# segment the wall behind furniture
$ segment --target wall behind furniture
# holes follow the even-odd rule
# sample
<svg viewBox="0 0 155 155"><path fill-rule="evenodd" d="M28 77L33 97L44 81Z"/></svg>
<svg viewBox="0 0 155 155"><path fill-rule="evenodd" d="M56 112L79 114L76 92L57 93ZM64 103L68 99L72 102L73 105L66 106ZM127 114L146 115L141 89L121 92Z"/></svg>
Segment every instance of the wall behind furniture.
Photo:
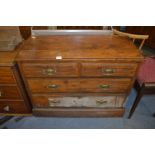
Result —
<svg viewBox="0 0 155 155"><path fill-rule="evenodd" d="M149 37L146 41L145 44L149 46L150 47L155 48L155 26L126 26L126 32L136 34L149 35Z"/></svg>

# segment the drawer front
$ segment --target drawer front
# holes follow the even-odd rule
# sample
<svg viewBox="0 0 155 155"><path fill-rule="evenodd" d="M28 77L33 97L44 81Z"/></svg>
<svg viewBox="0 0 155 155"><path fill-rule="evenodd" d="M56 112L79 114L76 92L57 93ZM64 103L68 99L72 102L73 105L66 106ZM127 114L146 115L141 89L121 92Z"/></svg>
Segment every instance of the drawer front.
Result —
<svg viewBox="0 0 155 155"><path fill-rule="evenodd" d="M60 92L100 92L116 92L123 93L127 91L128 90L131 83L131 79L127 78L119 79L110 79L112 78L106 79L91 78L87 79L47 79L28 79L28 84L30 89L32 93L41 93Z"/></svg>
<svg viewBox="0 0 155 155"><path fill-rule="evenodd" d="M41 63L43 64L35 63L36 64L32 63L26 63L22 64L23 73L24 73L26 77L77 77L78 75L78 67L77 63L63 63L59 62L61 63Z"/></svg>
<svg viewBox="0 0 155 155"><path fill-rule="evenodd" d="M109 77L114 76L123 76L132 77L135 73L137 68L137 64L121 63L82 63L82 65L81 76L86 77L90 77L88 76L95 77L106 77L111 76Z"/></svg>
<svg viewBox="0 0 155 155"><path fill-rule="evenodd" d="M0 99L20 99L21 97L16 86L0 86Z"/></svg>
<svg viewBox="0 0 155 155"><path fill-rule="evenodd" d="M0 113L26 113L30 112L28 111L26 105L25 107L24 101L0 101Z"/></svg>
<svg viewBox="0 0 155 155"><path fill-rule="evenodd" d="M15 84L15 80L13 74L13 73L10 67L0 67L0 84Z"/></svg>
<svg viewBox="0 0 155 155"><path fill-rule="evenodd" d="M37 107L43 108L50 107L91 107L100 108L117 107L122 107L124 102L125 97L124 95L112 96L95 96L77 97L63 97L59 96L45 95L33 95L32 98L34 106Z"/></svg>
<svg viewBox="0 0 155 155"><path fill-rule="evenodd" d="M16 83L14 78L12 77L14 76L10 76L6 77L2 75L0 75L0 84L15 84Z"/></svg>
<svg viewBox="0 0 155 155"><path fill-rule="evenodd" d="M120 95L116 96L94 96L76 97L77 96L71 97L66 96L64 97L60 96L44 95L33 95L32 97L32 101L35 107L41 108L54 107L91 107L100 108L117 107L122 107L124 100L125 96Z"/></svg>

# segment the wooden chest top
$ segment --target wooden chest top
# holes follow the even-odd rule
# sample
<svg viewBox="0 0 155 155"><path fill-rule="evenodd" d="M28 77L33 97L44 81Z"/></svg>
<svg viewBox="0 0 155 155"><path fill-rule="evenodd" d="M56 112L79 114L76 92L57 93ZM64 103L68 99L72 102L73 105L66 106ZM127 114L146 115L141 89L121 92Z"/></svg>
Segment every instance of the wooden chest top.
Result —
<svg viewBox="0 0 155 155"><path fill-rule="evenodd" d="M128 38L124 38L117 36L109 35L111 36L97 35L58 35L56 36L39 36L34 38L30 38L26 41L25 42L18 55L17 58L18 61L37 60L56 60L56 56L61 56L63 61L64 60L70 60L93 59L116 60L120 61L125 59L125 61L135 61L140 62L143 58L142 54L140 52L135 46Z"/></svg>

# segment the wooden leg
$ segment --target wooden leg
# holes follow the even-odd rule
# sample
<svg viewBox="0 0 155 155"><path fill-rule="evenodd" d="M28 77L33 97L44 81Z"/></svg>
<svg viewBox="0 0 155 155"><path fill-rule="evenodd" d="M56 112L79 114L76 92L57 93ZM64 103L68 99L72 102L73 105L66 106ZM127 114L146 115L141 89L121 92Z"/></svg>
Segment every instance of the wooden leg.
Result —
<svg viewBox="0 0 155 155"><path fill-rule="evenodd" d="M138 104L140 100L143 95L142 91L140 90L137 94L136 98L133 104L129 113L128 119L129 117L130 119L135 110L138 105Z"/></svg>

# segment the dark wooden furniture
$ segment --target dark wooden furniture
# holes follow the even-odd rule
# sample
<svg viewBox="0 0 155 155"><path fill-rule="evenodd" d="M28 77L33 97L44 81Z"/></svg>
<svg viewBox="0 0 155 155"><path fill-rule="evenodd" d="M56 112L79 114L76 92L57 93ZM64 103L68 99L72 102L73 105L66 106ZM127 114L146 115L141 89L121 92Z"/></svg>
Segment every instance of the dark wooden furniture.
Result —
<svg viewBox="0 0 155 155"><path fill-rule="evenodd" d="M135 100L133 104L129 113L128 119L129 117L130 119L133 114L140 101L143 96L144 95L155 94L155 57L147 57L144 62L140 67L137 75L137 79L135 83L135 88L137 92L137 95Z"/></svg>
<svg viewBox="0 0 155 155"><path fill-rule="evenodd" d="M6 51L4 52L0 51L0 114L3 115L8 115L27 114L31 113L31 106L28 104L30 104L26 94L27 94L23 86L23 83L20 76L16 65L15 64L14 60L17 54L17 51Z"/></svg>
<svg viewBox="0 0 155 155"><path fill-rule="evenodd" d="M133 85L135 79L135 75L140 62L143 60L143 57L129 39L111 35L110 36L98 35L63 35L56 36L41 36L29 38L24 44L16 59L19 69L23 79L32 104L33 104L33 114L41 116L96 116L122 116L124 112L124 103Z"/></svg>
<svg viewBox="0 0 155 155"><path fill-rule="evenodd" d="M145 35L149 35L148 41L147 39L145 43L145 44L153 48L155 48L155 26L126 26L126 31L127 33L131 33Z"/></svg>
<svg viewBox="0 0 155 155"><path fill-rule="evenodd" d="M27 39L31 36L31 27L33 26L19 26L19 28L22 38L26 40Z"/></svg>

